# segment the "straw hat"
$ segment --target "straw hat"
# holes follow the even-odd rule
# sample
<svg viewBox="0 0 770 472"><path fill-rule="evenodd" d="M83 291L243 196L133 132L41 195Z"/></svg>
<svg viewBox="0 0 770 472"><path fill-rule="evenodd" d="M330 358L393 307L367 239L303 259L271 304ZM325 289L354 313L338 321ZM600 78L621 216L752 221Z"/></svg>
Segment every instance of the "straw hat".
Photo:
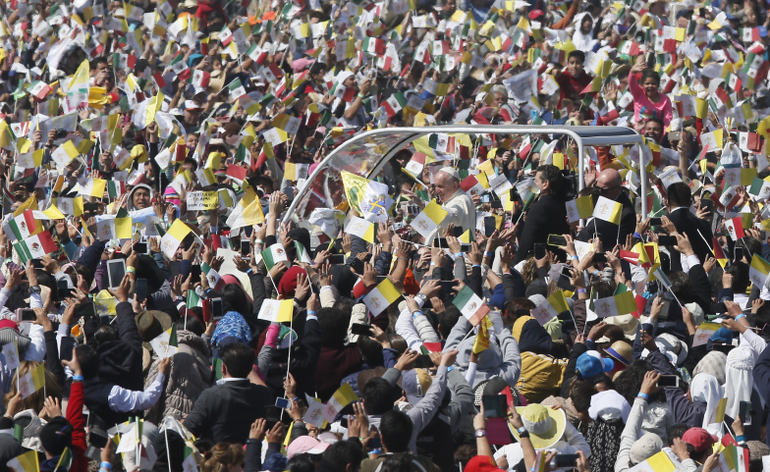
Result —
<svg viewBox="0 0 770 472"><path fill-rule="evenodd" d="M605 350L606 354L616 361L619 362L625 366L627 366L633 361L632 349L631 345L626 342L620 340L615 342L609 347Z"/></svg>
<svg viewBox="0 0 770 472"><path fill-rule="evenodd" d="M208 86L206 87L206 91L214 94L219 93L224 86L226 77L222 70L218 70L211 72Z"/></svg>
<svg viewBox="0 0 770 472"><path fill-rule="evenodd" d="M627 339L634 341L636 337L636 334L639 323L638 319L630 314L625 315L616 316L604 318L607 324L619 326L622 328Z"/></svg>
<svg viewBox="0 0 770 472"><path fill-rule="evenodd" d="M564 411L546 407L540 404L531 404L525 407L516 407L517 412L521 415L523 425L530 434L530 439L535 449L542 449L550 447L560 440L564 433L566 424L566 419ZM520 440L519 434L517 430L511 430L517 440Z"/></svg>

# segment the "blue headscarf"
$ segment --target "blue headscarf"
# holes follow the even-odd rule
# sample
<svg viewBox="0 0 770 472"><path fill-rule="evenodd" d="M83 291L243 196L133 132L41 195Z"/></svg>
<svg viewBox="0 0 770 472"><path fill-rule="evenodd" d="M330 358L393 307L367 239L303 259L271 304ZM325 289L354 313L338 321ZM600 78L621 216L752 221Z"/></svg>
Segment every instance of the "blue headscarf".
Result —
<svg viewBox="0 0 770 472"><path fill-rule="evenodd" d="M215 346L224 338L233 337L244 343L248 344L252 338L252 333L246 321L241 314L235 311L228 311L218 323L214 332L211 338L211 344Z"/></svg>

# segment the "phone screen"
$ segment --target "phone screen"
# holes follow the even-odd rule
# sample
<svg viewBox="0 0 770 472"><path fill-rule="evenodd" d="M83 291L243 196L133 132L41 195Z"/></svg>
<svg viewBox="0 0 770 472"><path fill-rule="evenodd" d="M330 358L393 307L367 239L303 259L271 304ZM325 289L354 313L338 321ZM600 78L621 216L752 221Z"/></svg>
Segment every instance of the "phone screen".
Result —
<svg viewBox="0 0 770 472"><path fill-rule="evenodd" d="M345 255L343 254L334 254L330 256L329 255L328 261L330 264L335 265L340 265L345 263Z"/></svg>
<svg viewBox="0 0 770 472"><path fill-rule="evenodd" d="M505 395L482 395L482 402L485 410L484 414L485 418L503 418L507 416L507 399Z"/></svg>
<svg viewBox="0 0 770 472"><path fill-rule="evenodd" d="M138 254L145 254L143 255L149 254L149 244L146 242L136 242L134 246L134 251Z"/></svg>
<svg viewBox="0 0 770 472"><path fill-rule="evenodd" d="M576 454L557 454L556 459L556 468L573 468L577 467L577 463L578 455Z"/></svg>
<svg viewBox="0 0 770 472"><path fill-rule="evenodd" d="M743 257L743 247L736 245L734 248L734 258L735 262L742 261Z"/></svg>
<svg viewBox="0 0 770 472"><path fill-rule="evenodd" d="M676 237L672 236L658 236L658 242L659 246L673 246L677 244L677 242Z"/></svg>
<svg viewBox="0 0 770 472"><path fill-rule="evenodd" d="M100 449L105 447L109 439L108 434L102 430L97 428L92 428L89 434L89 443L93 446Z"/></svg>
<svg viewBox="0 0 770 472"><path fill-rule="evenodd" d="M251 242L248 240L242 240L241 243L241 256L246 257L250 256L251 250Z"/></svg>
<svg viewBox="0 0 770 472"><path fill-rule="evenodd" d="M545 257L546 255L546 245L542 243L535 243L534 246L534 255L535 259L541 259Z"/></svg>
<svg viewBox="0 0 770 472"><path fill-rule="evenodd" d="M661 375L656 384L660 387L679 387L679 377L675 375Z"/></svg>
<svg viewBox="0 0 770 472"><path fill-rule="evenodd" d="M220 320L223 316L223 307L221 298L215 298L210 300L211 306L211 314L214 320Z"/></svg>
<svg viewBox="0 0 770 472"><path fill-rule="evenodd" d="M284 409L289 409L290 407L290 402L288 399L282 398L276 398L275 406Z"/></svg>
<svg viewBox="0 0 770 472"><path fill-rule="evenodd" d="M492 235L496 229L497 223L497 219L493 216L488 216L484 218L484 224L485 236L488 237Z"/></svg>
<svg viewBox="0 0 770 472"><path fill-rule="evenodd" d="M44 269L44 266L41 259L35 258L36 259L32 259L32 264L35 269Z"/></svg>
<svg viewBox="0 0 770 472"><path fill-rule="evenodd" d="M607 261L606 255L602 253L596 253L593 258L593 262L600 263L606 263Z"/></svg>
<svg viewBox="0 0 770 472"><path fill-rule="evenodd" d="M350 332L355 335L369 336L373 335L372 327L369 324L355 323L351 325Z"/></svg>
<svg viewBox="0 0 770 472"><path fill-rule="evenodd" d="M70 361L72 360L72 356L73 350L76 346L75 339L69 336L61 338L60 353L60 359Z"/></svg>
<svg viewBox="0 0 770 472"><path fill-rule="evenodd" d="M57 283L57 296L58 300L63 300L71 296L72 290L68 288L67 280L58 280Z"/></svg>
<svg viewBox="0 0 770 472"><path fill-rule="evenodd" d="M448 248L448 244L446 238L434 238L433 244L433 248L434 247Z"/></svg>
<svg viewBox="0 0 770 472"><path fill-rule="evenodd" d="M143 278L138 278L136 284L136 288L135 292L137 297L137 300L141 303L146 299L147 295L147 279Z"/></svg>
<svg viewBox="0 0 770 472"><path fill-rule="evenodd" d="M30 308L24 308L20 310L20 321L25 322L25 321L29 321L33 322L37 319L36 316L34 309Z"/></svg>
<svg viewBox="0 0 770 472"><path fill-rule="evenodd" d="M661 218L650 218L650 225L653 226L660 226L662 223Z"/></svg>
<svg viewBox="0 0 770 472"><path fill-rule="evenodd" d="M751 425L751 418L752 406L751 402L744 401L740 401L739 408L739 416L744 426Z"/></svg>
<svg viewBox="0 0 770 472"><path fill-rule="evenodd" d="M415 367L417 368L421 368L425 369L434 367L433 361L431 359L429 355L419 355L416 360L415 363Z"/></svg>
<svg viewBox="0 0 770 472"><path fill-rule="evenodd" d="M550 234L548 237L548 244L554 246L561 247L565 247L567 244L566 239L565 237L560 235Z"/></svg>
<svg viewBox="0 0 770 472"><path fill-rule="evenodd" d="M126 264L125 260L121 259L116 259L107 261L107 265L109 284L109 288L113 289L117 289L126 273Z"/></svg>

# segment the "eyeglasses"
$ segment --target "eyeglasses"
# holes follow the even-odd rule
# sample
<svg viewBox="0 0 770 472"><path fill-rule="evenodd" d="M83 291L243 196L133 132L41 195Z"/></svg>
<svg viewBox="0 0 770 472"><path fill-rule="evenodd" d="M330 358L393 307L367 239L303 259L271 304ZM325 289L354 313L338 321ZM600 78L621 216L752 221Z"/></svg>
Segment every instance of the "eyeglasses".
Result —
<svg viewBox="0 0 770 472"><path fill-rule="evenodd" d="M616 186L608 188L605 188L599 187L597 184L596 189L597 187L600 191L600 193L604 195L620 187L621 186Z"/></svg>

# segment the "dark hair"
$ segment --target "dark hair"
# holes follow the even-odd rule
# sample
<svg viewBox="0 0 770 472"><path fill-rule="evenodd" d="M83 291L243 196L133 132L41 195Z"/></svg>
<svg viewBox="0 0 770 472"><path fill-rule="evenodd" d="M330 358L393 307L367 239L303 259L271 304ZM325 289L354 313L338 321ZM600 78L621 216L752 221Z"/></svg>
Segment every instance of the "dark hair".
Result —
<svg viewBox="0 0 770 472"><path fill-rule="evenodd" d="M380 427L381 441L389 453L399 453L407 451L412 436L413 426L412 421L406 413L393 409L391 409L383 414L380 423Z"/></svg>
<svg viewBox="0 0 770 472"><path fill-rule="evenodd" d="M363 361L370 366L375 366L384 365L383 348L378 342L366 336L359 336L357 343Z"/></svg>
<svg viewBox="0 0 770 472"><path fill-rule="evenodd" d="M684 207L689 208L691 201L691 194L689 186L683 182L678 182L669 186L666 190L667 196L671 207Z"/></svg>
<svg viewBox="0 0 770 472"><path fill-rule="evenodd" d="M321 331L321 345L325 347L333 347L342 345L344 343L350 321L350 312L339 308L321 308L318 313L318 320Z"/></svg>
<svg viewBox="0 0 770 472"><path fill-rule="evenodd" d="M91 60L90 64L90 68L93 69L97 69L99 64L103 63L109 65L109 64L108 60L104 57L98 57L96 58Z"/></svg>
<svg viewBox="0 0 770 472"><path fill-rule="evenodd" d="M653 370L652 364L645 360L636 360L618 375L614 382L615 390L619 393L631 404L632 404L640 389L644 377L647 372Z"/></svg>
<svg viewBox="0 0 770 472"><path fill-rule="evenodd" d="M646 79L650 78L654 79L658 86L660 85L660 77L658 73L653 69L648 68L643 71L639 83L643 85L646 80Z"/></svg>
<svg viewBox="0 0 770 472"><path fill-rule="evenodd" d="M681 423L673 425L666 430L667 434L667 438L668 446L672 446L675 438L679 438L681 439L685 433L690 427L689 425Z"/></svg>
<svg viewBox="0 0 770 472"><path fill-rule="evenodd" d="M297 454L290 459L286 464L285 469L290 472L315 472L315 466L313 462L308 455L304 454Z"/></svg>
<svg viewBox="0 0 770 472"><path fill-rule="evenodd" d="M681 271L677 271L675 272L671 272L668 276L669 280L671 283L671 290L682 303L687 303L693 300L692 295L692 282L688 275Z"/></svg>
<svg viewBox="0 0 770 472"><path fill-rule="evenodd" d="M219 350L219 354L228 371L230 376L237 378L246 378L252 370L255 359L254 351L250 347L243 343L239 342L234 342L222 346Z"/></svg>
<svg viewBox="0 0 770 472"><path fill-rule="evenodd" d="M736 261L725 269L725 272L733 276L732 288L735 293L745 293L750 281L749 274L749 267L745 262Z"/></svg>
<svg viewBox="0 0 770 472"><path fill-rule="evenodd" d="M181 316L176 322L176 327L178 331L186 330L191 332L198 336L203 336L201 335L205 332L205 328L198 318L189 314L187 315L185 323L185 316ZM193 310L187 309L191 311Z"/></svg>
<svg viewBox="0 0 770 472"><path fill-rule="evenodd" d="M656 123L660 125L661 129L664 129L665 127L663 120L659 118L654 117L647 119L647 122L652 122Z"/></svg>
<svg viewBox="0 0 770 472"><path fill-rule="evenodd" d="M541 165L537 168L537 172L541 172L541 178L544 180L549 182L551 189L553 193L557 194L561 193L562 188L564 183L564 178L559 168L553 165L545 164L546 165Z"/></svg>
<svg viewBox="0 0 770 472"><path fill-rule="evenodd" d="M447 339L449 336L453 328L456 324L461 314L460 310L454 305L451 304L445 308L445 310L437 315L438 323L438 330L442 338Z"/></svg>
<svg viewBox="0 0 770 472"><path fill-rule="evenodd" d="M238 283L233 283L231 284L227 284L222 290L221 297L224 303L239 313L244 314L252 313L252 305L244 289Z"/></svg>
<svg viewBox="0 0 770 472"><path fill-rule="evenodd" d="M411 472L411 458L406 455L393 455L391 456L387 456L378 469L381 472Z"/></svg>
<svg viewBox="0 0 770 472"><path fill-rule="evenodd" d="M338 441L330 446L323 454L323 461L332 466L331 470L345 471L347 465L350 464L358 465L365 457L364 453L360 446L356 446L348 441Z"/></svg>
<svg viewBox="0 0 770 472"><path fill-rule="evenodd" d="M505 325L512 325L520 316L529 316L531 310L536 308L536 304L527 298L521 297L517 297L506 304L503 317L503 321Z"/></svg>
<svg viewBox="0 0 770 472"><path fill-rule="evenodd" d="M582 50L575 49L569 53L567 57L567 61L569 61L569 59L574 57L578 59L582 63L584 63L586 55L585 54Z"/></svg>
<svg viewBox="0 0 770 472"><path fill-rule="evenodd" d="M462 444L455 450L453 458L455 463L459 463L461 470L464 470L467 464L471 459L477 455L477 449L475 445L467 444Z"/></svg>
<svg viewBox="0 0 770 472"><path fill-rule="evenodd" d="M318 73L323 71L324 70L328 70L328 67L326 63L318 61L311 65L310 70L310 74L313 75L318 74Z"/></svg>
<svg viewBox="0 0 770 472"><path fill-rule="evenodd" d="M118 338L118 333L114 326L107 324L99 326L94 335L93 347L97 349L104 343L117 340Z"/></svg>
<svg viewBox="0 0 770 472"><path fill-rule="evenodd" d="M88 380L98 376L99 368L99 357L97 352L93 347L86 345L78 345L76 348L76 355L83 374L84 380Z"/></svg>
<svg viewBox="0 0 770 472"><path fill-rule="evenodd" d="M607 282L600 281L593 284L592 287L596 292L598 297L601 298L613 296L614 292L614 288Z"/></svg>
<svg viewBox="0 0 770 472"><path fill-rule="evenodd" d="M575 378L570 386L570 392L569 397L572 401L577 411L584 412L588 412L589 408L590 408L591 398L594 394L598 393L592 380L587 379L583 380Z"/></svg>
<svg viewBox="0 0 770 472"><path fill-rule="evenodd" d="M190 158L186 158L183 164L188 164L192 166L193 170L197 170L198 166L197 162L194 159Z"/></svg>
<svg viewBox="0 0 770 472"><path fill-rule="evenodd" d="M396 389L385 379L380 377L373 378L366 382L361 392L367 414L372 415L380 415L393 409L393 404L395 399Z"/></svg>
<svg viewBox="0 0 770 472"><path fill-rule="evenodd" d="M751 236L746 235L742 240L742 243L747 250L748 250L751 255L756 254L762 254L762 242ZM748 260L750 259L749 254L746 254Z"/></svg>

